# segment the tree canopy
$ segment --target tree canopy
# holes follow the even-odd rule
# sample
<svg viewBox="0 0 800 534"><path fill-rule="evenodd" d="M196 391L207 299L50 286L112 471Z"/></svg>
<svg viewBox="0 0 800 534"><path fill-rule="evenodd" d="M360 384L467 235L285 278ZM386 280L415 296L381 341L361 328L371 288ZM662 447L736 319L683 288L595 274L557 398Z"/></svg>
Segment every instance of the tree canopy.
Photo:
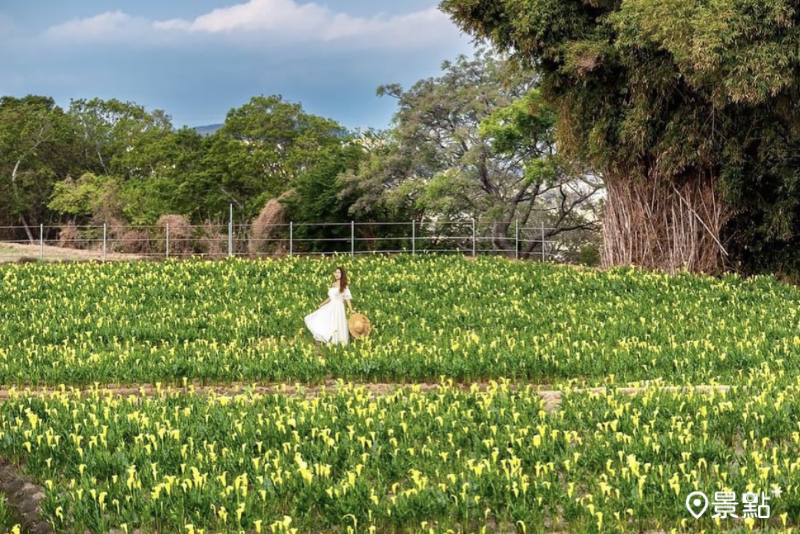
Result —
<svg viewBox="0 0 800 534"><path fill-rule="evenodd" d="M74 146L74 137L66 116L52 98L32 95L23 98L5 97L0 98L0 183L0 225L21 224L25 226L43 221L46 214L45 208L55 182L68 173L72 162L70 155Z"/></svg>
<svg viewBox="0 0 800 534"><path fill-rule="evenodd" d="M796 243L799 227L800 119L798 106L800 53L800 13L796 2L753 0L558 0L444 0L440 5L461 28L480 39L486 40L541 73L543 96L558 108L561 121L559 132L563 147L604 175L611 185L608 202L637 206L649 228L668 227L671 231L653 234L646 250L654 254L669 245L660 240L676 236L692 221L699 228L683 233L689 241L711 236L707 243L727 257L728 265L741 261L747 270L770 264L780 269ZM687 260L708 250L681 240L689 256L672 255ZM612 216L631 216L632 210L615 209ZM663 201L657 205L645 200L647 193ZM685 217L671 219L670 208Z"/></svg>
<svg viewBox="0 0 800 534"><path fill-rule="evenodd" d="M182 214L195 223L227 219L229 205L233 204L240 218L250 219L270 200L292 188L294 180L316 165L326 151L335 150L346 141L347 131L334 121L305 113L300 104L287 102L279 96L256 96L242 106L231 110L223 127L207 138L188 128L174 131L167 115L161 110L148 111L133 103L98 99L73 101L68 114L76 148L73 160L78 176L60 174L49 207L79 223L128 222L139 225L154 224L163 214Z"/></svg>
<svg viewBox="0 0 800 534"><path fill-rule="evenodd" d="M295 238L308 238L308 250L331 252L338 246L336 239L350 240L352 220L360 223L355 230L371 250L398 250L411 247L410 233L435 239L466 238L472 218L489 222L477 230L492 249L514 255L514 224L536 226L537 235L520 250L523 256L542 244L539 227L548 226L546 239L564 231L595 228L596 218L586 208L599 183L556 151L554 132L557 112L541 98L533 72L484 50L471 59L464 56L444 63L441 76L421 80L408 89L393 84L379 87L379 95L397 99L398 110L391 128L384 131L349 132L334 120L306 113L300 104L287 101L278 95L258 96L229 112L223 126L206 137L189 128L174 130L169 116L162 110L150 110L131 102L96 99L73 101L66 113L46 97L4 98L0 119L5 126L0 159L8 224L30 221L67 225L77 241L98 231L80 226L109 224L116 240L149 246L141 230L129 226L152 226L169 214L173 225L201 225L208 236L209 252L217 246L219 223L227 221L231 204L236 221L256 221L265 234L257 239L266 247L288 221L297 223ZM411 220L435 221L430 225L411 226ZM320 228L317 223L340 223Z"/></svg>
<svg viewBox="0 0 800 534"><path fill-rule="evenodd" d="M522 227L532 224L547 225L547 238L566 231L592 228L595 221L582 212L601 185L557 153L555 143L555 109L544 102L537 88L537 75L532 71L519 68L512 62L483 49L471 58L464 56L443 63L441 76L421 80L407 90L396 84L381 86L377 93L397 99L398 108L390 134L372 153L371 164L363 165L359 173L351 176L350 181L360 192L352 210L365 217L384 207L447 221L464 221L473 218L491 221L490 227L483 229L495 249L514 255L513 230L518 222ZM539 238L521 252L528 255L542 242Z"/></svg>

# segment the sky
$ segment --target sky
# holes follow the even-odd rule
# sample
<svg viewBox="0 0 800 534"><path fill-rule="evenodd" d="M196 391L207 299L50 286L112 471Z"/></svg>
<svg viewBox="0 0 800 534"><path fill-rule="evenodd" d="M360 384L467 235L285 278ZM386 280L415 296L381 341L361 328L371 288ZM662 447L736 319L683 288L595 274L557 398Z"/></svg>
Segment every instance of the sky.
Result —
<svg viewBox="0 0 800 534"><path fill-rule="evenodd" d="M304 111L336 120L348 128L387 128L396 109L396 101L390 97L376 97L376 88L381 84L398 83L407 88L418 80L439 75L442 62L474 51L473 43L437 8L438 0L336 0L312 2L301 0L86 0L2 0L0 10L0 96L44 95L52 97L66 110L72 99L112 98L166 111L176 128L222 123L228 111L246 104L254 95L281 95L287 101L302 103Z"/></svg>

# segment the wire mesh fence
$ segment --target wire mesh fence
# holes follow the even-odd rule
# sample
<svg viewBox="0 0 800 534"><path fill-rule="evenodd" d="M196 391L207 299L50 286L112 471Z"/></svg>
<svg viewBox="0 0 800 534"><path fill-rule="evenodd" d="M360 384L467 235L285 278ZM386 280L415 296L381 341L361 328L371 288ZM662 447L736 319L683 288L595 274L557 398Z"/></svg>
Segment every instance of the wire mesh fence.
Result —
<svg viewBox="0 0 800 534"><path fill-rule="evenodd" d="M574 234L555 227L522 225L515 221L481 221L469 219L457 221L360 222L336 223L300 223L272 224L265 228L247 224L224 224L136 226L108 225L81 226L69 225L40 225L36 227L0 227L0 261L39 260L96 260L190 258L220 259L228 257L263 258L267 257L384 254L444 254L453 253L473 256L490 254L503 255L510 258L560 262L575 262L577 248L592 246L592 232L587 232L583 239L574 239Z"/></svg>

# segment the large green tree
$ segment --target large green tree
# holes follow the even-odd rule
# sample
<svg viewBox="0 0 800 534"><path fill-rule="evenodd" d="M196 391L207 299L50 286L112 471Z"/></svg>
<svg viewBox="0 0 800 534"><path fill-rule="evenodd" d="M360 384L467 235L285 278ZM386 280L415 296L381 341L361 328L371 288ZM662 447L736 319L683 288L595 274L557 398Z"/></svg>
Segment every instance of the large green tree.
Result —
<svg viewBox="0 0 800 534"><path fill-rule="evenodd" d="M277 197L292 187L292 182L304 172L314 166L327 150L339 148L347 138L347 131L335 121L304 112L300 104L285 101L281 96L254 96L247 104L229 111L224 125L215 135L215 141L212 151L217 154L215 171L218 190L225 191L231 201L244 211L247 218L256 215L269 199Z"/></svg>
<svg viewBox="0 0 800 534"><path fill-rule="evenodd" d="M200 177L204 171L204 162L208 142L193 129L184 128L177 131L154 131L141 136L133 142L123 156L115 157L113 166L117 169L109 174L95 174L91 171L85 172L77 179L70 177L56 184L49 207L79 225L131 223L137 225L153 225L163 214L182 214L200 223L208 216L207 203L214 198L214 191L204 190ZM227 203L219 203L218 214L225 211ZM89 165L91 169L97 170L97 165Z"/></svg>
<svg viewBox="0 0 800 534"><path fill-rule="evenodd" d="M79 162L83 170L100 175L116 174L123 178L138 177L152 173L154 169L147 161L143 161L140 152L135 149L149 138L151 143L154 138L160 138L172 132L172 126L169 117L161 110L147 111L143 106L130 102L123 102L116 99L106 100L95 98L90 100L80 99L71 101L69 116L76 130L78 149L73 157Z"/></svg>
<svg viewBox="0 0 800 534"><path fill-rule="evenodd" d="M207 153L208 141L190 127L175 131L152 130L139 137L126 154L115 161L118 175L123 177L120 195L125 219L135 224L154 224L162 214L182 214L200 223L207 214L205 202L214 192L206 191L201 195L195 194L197 175L204 171L203 159Z"/></svg>
<svg viewBox="0 0 800 534"><path fill-rule="evenodd" d="M184 130L174 133L169 116L161 110L147 111L143 106L130 102L94 98L90 100L72 100L68 114L74 134L74 151L72 159L80 174L78 179L70 177L57 184L50 207L78 224L122 223L153 224L162 213L173 213L177 198L174 193L180 183L185 177L181 163L185 161L183 145L198 145L200 137L196 132Z"/></svg>
<svg viewBox="0 0 800 534"><path fill-rule="evenodd" d="M354 204L354 212L367 215L385 206L449 222L441 229L452 228L464 236L465 227L458 228L449 223L473 218L489 222L479 232L489 240L492 249L514 255L514 235L516 226L547 226L546 239L564 232L591 229L595 223L584 209L602 184L594 177L583 173L558 154L555 143L555 110L544 103L536 87L537 79L533 72L486 51L480 51L473 59L463 56L443 64L441 77L422 79L406 91L397 84L379 87L379 94L397 98L398 108L392 133L375 148L371 163L363 166L352 181L361 198ZM542 239L529 240L521 255L528 255L541 246Z"/></svg>
<svg viewBox="0 0 800 534"><path fill-rule="evenodd" d="M288 219L297 224L294 234L297 239L306 240L302 249L312 252L349 252L351 248L351 230L349 209L355 199L345 193L345 187L340 177L349 171L356 169L364 158L364 152L361 146L356 143L350 143L344 146L326 150L314 165L300 174L293 182L292 194L283 201ZM359 230L364 229L359 224Z"/></svg>
<svg viewBox="0 0 800 534"><path fill-rule="evenodd" d="M780 262L797 260L800 161L800 108L797 104L800 91L800 11L795 0L494 0L443 0L441 6L462 29L508 53L541 72L543 95L558 108L562 123L559 132L562 148L583 159L605 178L608 188L603 258L606 264L637 263L658 267L718 270L739 260L750 270L759 264L786 269Z"/></svg>
<svg viewBox="0 0 800 534"><path fill-rule="evenodd" d="M255 216L269 199L277 197L293 187L293 182L333 151L339 150L347 140L347 131L336 122L304 112L300 104L287 102L279 96L259 96L230 111L222 128L206 138L191 129L173 130L168 116L161 110L149 111L135 103L97 99L73 101L69 113L75 136L73 157L79 178L64 180L56 190L50 206L78 224L116 222L151 225L163 214L182 214L195 223L227 220L230 205L234 206L237 219L248 220Z"/></svg>
<svg viewBox="0 0 800 534"><path fill-rule="evenodd" d="M52 98L32 95L23 98L5 97L0 98L0 225L22 225L29 239L34 240L34 233L29 226L48 222L48 211L46 206L54 184L70 172L72 140L70 126L63 111L57 106Z"/></svg>

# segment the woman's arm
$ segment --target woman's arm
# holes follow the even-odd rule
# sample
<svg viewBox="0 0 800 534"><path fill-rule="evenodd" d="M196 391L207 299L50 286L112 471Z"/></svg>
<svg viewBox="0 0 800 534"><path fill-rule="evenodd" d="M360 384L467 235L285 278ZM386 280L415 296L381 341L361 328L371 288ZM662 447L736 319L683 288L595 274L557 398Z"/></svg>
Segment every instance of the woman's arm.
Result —
<svg viewBox="0 0 800 534"><path fill-rule="evenodd" d="M344 299L347 304L348 308L351 313L353 312L353 308L351 303L351 299L352 297L349 288L347 288L345 294Z"/></svg>
<svg viewBox="0 0 800 534"><path fill-rule="evenodd" d="M321 304L320 305L319 307L321 307L327 304L330 300L329 298L327 299Z"/></svg>

